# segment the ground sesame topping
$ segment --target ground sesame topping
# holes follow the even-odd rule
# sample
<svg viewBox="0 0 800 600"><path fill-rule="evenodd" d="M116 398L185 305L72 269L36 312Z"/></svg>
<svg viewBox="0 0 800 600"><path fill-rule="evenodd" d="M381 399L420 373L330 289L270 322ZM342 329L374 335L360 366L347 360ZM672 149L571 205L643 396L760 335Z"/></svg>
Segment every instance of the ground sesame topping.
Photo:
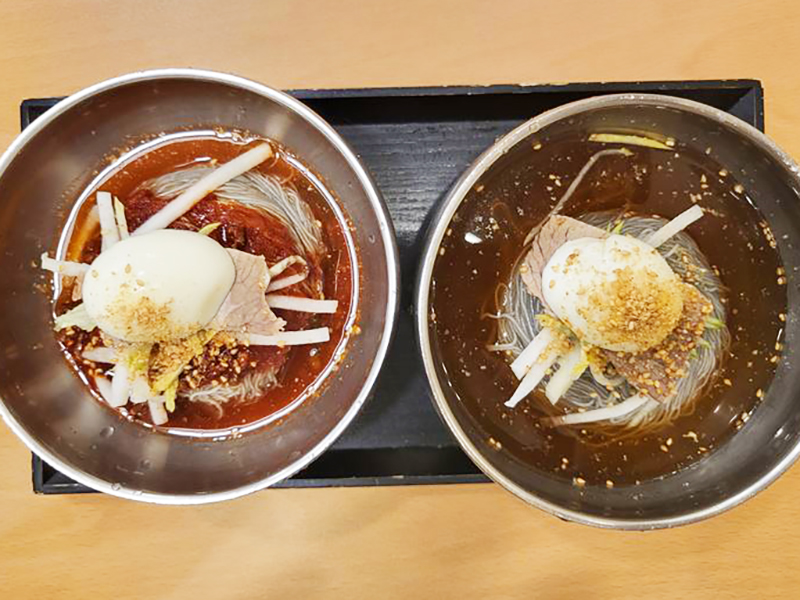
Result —
<svg viewBox="0 0 800 600"><path fill-rule="evenodd" d="M683 374L692 352L696 347L705 329L705 320L712 308L710 302L692 286L684 284L684 297L683 312L678 323L665 339L658 345L642 353L618 353L606 352L605 356L610 360L619 373L627 379L634 387L656 399L664 399L674 392L677 382Z"/></svg>
<svg viewBox="0 0 800 600"><path fill-rule="evenodd" d="M627 267L616 271L616 277L589 295L588 306L592 308L583 310L582 315L593 329L599 332L607 342L609 346L623 343L632 344L644 349L654 346L663 340L673 330L680 318L683 307L683 295L680 283L674 284L657 279L656 274L648 269L641 273Z"/></svg>

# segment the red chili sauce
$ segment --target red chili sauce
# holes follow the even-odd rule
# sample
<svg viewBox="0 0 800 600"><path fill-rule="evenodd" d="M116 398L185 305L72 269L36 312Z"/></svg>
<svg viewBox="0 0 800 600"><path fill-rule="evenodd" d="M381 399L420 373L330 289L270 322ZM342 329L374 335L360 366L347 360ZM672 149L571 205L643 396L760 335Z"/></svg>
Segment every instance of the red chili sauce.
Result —
<svg viewBox="0 0 800 600"><path fill-rule="evenodd" d="M309 275L305 281L281 290L279 294L312 297L311 290L321 290L325 298L339 301L335 314L314 314L274 309L275 314L286 321L286 331L328 326L331 339L327 343L292 347L207 345L203 356L196 358L180 376L176 408L164 428L219 429L251 423L269 416L290 404L314 381L331 361L335 350L344 336L352 301L354 271L343 226L318 184L292 165L297 159L270 140L275 155L257 168L262 173L276 177L286 185L291 185L321 223L326 251L317 261L308 260ZM263 140L242 144L225 139L205 137L172 141L144 153L102 183L98 189L112 193L124 204L129 231L133 231L168 202L139 187L146 181L177 170L214 159L220 163L227 162ZM221 202L211 193L169 227L196 231L212 222L221 224L210 236L223 246L263 256L269 266L292 254L304 256L287 227L274 217L253 208ZM222 412L213 405L181 399L189 390L214 385L233 385L256 370L277 370L277 384L259 398L247 401L232 399L222 405ZM69 328L59 333L59 339L72 364L82 372L88 381L107 370L107 366L83 359L81 354L84 347L99 339L99 330L88 332ZM89 235L73 235L67 258L90 264L99 253L101 244L99 226L95 225ZM120 411L152 425L147 404L129 404ZM76 304L71 299L71 288L67 287L57 303L57 314ZM79 231L95 201L92 195L79 216L74 231ZM282 272L281 277L300 272L303 268L298 264Z"/></svg>

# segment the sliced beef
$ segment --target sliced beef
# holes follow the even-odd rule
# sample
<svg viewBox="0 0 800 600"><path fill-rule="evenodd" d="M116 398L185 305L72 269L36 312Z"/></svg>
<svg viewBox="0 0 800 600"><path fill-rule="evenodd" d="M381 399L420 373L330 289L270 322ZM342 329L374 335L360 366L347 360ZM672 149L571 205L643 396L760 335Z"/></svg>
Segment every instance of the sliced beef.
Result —
<svg viewBox="0 0 800 600"><path fill-rule="evenodd" d="M209 328L223 331L244 332L266 335L273 335L281 332L286 323L272 312L265 298L266 289L269 283L268 268L264 257L232 249L227 249L234 263L236 273L234 284L217 313Z"/></svg>
<svg viewBox="0 0 800 600"><path fill-rule="evenodd" d="M569 217L555 215L544 224L533 240L531 248L520 267L521 276L530 293L545 304L541 287L541 280L542 272L547 263L558 248L568 241L583 238L602 238L608 234L601 229Z"/></svg>

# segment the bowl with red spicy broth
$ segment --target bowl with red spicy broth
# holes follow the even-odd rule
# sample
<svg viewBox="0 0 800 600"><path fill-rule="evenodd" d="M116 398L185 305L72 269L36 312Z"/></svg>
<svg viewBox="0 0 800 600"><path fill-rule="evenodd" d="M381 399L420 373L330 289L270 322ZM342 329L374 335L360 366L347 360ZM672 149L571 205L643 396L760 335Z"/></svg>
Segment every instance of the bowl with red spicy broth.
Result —
<svg viewBox="0 0 800 600"><path fill-rule="evenodd" d="M283 93L238 77L188 68L134 73L100 83L65 99L28 127L0 159L0 210L4 309L0 338L0 411L8 425L32 451L67 475L92 488L126 498L157 503L192 504L231 499L266 487L294 474L322 453L355 417L370 392L384 358L394 326L398 291L397 253L391 224L378 190L355 155L332 128L304 105Z"/></svg>
<svg viewBox="0 0 800 600"><path fill-rule="evenodd" d="M655 95L609 95L568 104L531 119L496 142L459 179L442 202L430 228L418 282L417 325L423 359L437 409L466 452L485 473L521 499L558 517L595 526L625 529L651 529L691 523L731 508L764 488L790 466L800 452L800 414L795 403L800 384L794 363L800 223L798 166L764 134L724 112L692 101Z"/></svg>

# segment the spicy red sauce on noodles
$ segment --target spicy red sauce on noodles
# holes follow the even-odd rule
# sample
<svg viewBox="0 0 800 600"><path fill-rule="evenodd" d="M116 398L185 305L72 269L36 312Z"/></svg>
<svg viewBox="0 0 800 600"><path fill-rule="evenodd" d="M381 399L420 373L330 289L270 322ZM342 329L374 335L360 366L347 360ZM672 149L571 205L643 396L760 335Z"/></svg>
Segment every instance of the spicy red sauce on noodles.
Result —
<svg viewBox="0 0 800 600"><path fill-rule="evenodd" d="M334 352L347 333L354 286L354 272L346 227L332 206L333 199L290 153L271 142L275 155L257 168L261 173L275 177L284 185L291 186L308 206L321 226L325 250L319 258L308 261L308 278L303 282L281 290L281 294L323 298L339 301L335 314L313 314L275 309L275 314L286 321L286 331L323 327L329 327L331 340L326 343L292 347L207 345L203 355L195 359L181 374L176 409L164 427L195 429L221 429L251 423L269 416L289 405L313 383L334 358ZM207 136L171 141L143 153L110 176L98 188L111 193L123 203L129 230L133 231L169 201L140 186L146 181L196 164L228 162L262 139L247 144ZM270 266L291 255L304 255L288 228L278 219L262 211L243 205L220 201L211 193L169 227L195 231L214 222L221 225L209 235L223 246L262 256ZM186 394L195 389L232 385L260 371L275 372L277 381L260 397L246 401L231 400L215 404L185 400ZM87 221L94 201L90 200L81 209L74 230L85 234L72 236L67 258L89 264L100 252L100 227ZM60 333L59 338L70 360L89 380L105 371L105 366L80 358L83 348L99 338L99 331L87 332L71 328ZM147 403L139 405L129 404L121 411L151 424ZM74 304L69 286L58 300L57 312L61 313ZM292 265L282 276L299 272L301 267Z"/></svg>

